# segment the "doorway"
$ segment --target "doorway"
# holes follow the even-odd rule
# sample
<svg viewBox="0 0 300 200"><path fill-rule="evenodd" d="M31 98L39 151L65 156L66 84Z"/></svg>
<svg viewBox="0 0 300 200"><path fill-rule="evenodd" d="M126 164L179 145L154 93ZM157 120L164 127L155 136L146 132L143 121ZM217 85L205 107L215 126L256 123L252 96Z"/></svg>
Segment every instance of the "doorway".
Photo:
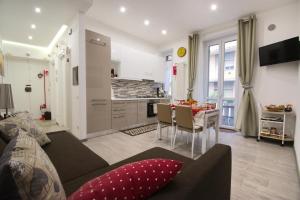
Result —
<svg viewBox="0 0 300 200"><path fill-rule="evenodd" d="M71 68L69 60L70 55L68 50L66 50L66 47L62 47L60 51L56 52L53 56L53 58L51 62L51 66L50 71L52 87L51 86L52 91L51 100L51 110L53 118L60 127L69 128L71 127L72 120L71 97Z"/></svg>
<svg viewBox="0 0 300 200"><path fill-rule="evenodd" d="M237 42L236 37L229 37L207 42L206 49L207 56L206 65L206 85L205 90L206 98L206 102L217 103L220 110L220 123L221 127L228 128L234 128L235 126L237 111L238 99L238 76L236 64L236 60Z"/></svg>

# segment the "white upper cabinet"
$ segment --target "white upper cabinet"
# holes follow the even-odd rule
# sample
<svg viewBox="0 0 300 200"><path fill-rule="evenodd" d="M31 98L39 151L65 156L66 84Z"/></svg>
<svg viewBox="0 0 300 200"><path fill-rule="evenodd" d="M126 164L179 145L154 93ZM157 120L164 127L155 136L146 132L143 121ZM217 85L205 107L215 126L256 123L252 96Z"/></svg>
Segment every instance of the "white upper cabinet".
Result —
<svg viewBox="0 0 300 200"><path fill-rule="evenodd" d="M112 43L112 60L120 62L119 78L138 79L149 79L154 80L158 82L163 82L164 74L163 57L128 47L120 44Z"/></svg>

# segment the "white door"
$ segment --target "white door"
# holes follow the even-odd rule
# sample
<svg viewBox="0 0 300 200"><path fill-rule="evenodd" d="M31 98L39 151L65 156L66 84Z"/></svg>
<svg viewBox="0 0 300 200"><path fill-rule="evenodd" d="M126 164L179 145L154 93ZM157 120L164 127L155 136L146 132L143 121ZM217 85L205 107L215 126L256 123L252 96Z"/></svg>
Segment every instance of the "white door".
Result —
<svg viewBox="0 0 300 200"><path fill-rule="evenodd" d="M236 37L232 37L228 38L224 38L219 40L211 41L207 43L207 61L206 67L207 71L206 92L206 100L209 102L217 103L220 110L220 123L222 127L233 128L235 125L237 109L238 101L238 77L236 65L236 54L237 44Z"/></svg>
<svg viewBox="0 0 300 200"><path fill-rule="evenodd" d="M52 97L51 95L52 102L51 109L53 117L53 119L57 122L59 126L66 126L67 121L66 118L66 76L65 78L66 71L66 67L65 56L63 55L57 55L54 61L50 72L52 77L52 81L53 85L52 90Z"/></svg>

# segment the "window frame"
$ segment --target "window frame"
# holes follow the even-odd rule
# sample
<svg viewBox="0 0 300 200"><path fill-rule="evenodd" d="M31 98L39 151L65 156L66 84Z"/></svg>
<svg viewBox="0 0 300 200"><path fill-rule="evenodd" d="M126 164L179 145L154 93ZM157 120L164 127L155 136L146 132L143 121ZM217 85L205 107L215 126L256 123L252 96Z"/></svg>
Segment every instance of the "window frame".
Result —
<svg viewBox="0 0 300 200"><path fill-rule="evenodd" d="M207 41L204 44L204 58L205 56L204 65L204 98L206 102L212 101L216 101L218 104L220 110L220 114L222 115L223 101L226 100L235 100L234 124L233 126L234 127L222 125L222 116L220 116L220 126L226 128L235 129L237 113L239 102L239 90L240 84L238 74L238 67L236 63L236 67L235 71L236 75L235 84L234 88L235 96L234 98L224 98L224 78L225 56L225 43L227 43L231 41L237 41L237 36L235 33L234 35L228 36L223 37ZM214 45L219 45L220 51L219 61L218 78L218 92L219 94L217 98L209 98L209 57L210 51L209 47Z"/></svg>

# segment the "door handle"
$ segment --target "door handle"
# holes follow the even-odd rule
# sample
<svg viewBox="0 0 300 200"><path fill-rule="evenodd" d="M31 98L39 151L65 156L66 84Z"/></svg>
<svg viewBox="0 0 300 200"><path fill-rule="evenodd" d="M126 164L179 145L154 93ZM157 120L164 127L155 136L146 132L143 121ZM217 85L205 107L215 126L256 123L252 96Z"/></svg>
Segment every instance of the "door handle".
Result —
<svg viewBox="0 0 300 200"><path fill-rule="evenodd" d="M91 99L91 102L101 102L106 101L106 99Z"/></svg>
<svg viewBox="0 0 300 200"><path fill-rule="evenodd" d="M95 103L93 103L92 106L106 106L108 104Z"/></svg>

